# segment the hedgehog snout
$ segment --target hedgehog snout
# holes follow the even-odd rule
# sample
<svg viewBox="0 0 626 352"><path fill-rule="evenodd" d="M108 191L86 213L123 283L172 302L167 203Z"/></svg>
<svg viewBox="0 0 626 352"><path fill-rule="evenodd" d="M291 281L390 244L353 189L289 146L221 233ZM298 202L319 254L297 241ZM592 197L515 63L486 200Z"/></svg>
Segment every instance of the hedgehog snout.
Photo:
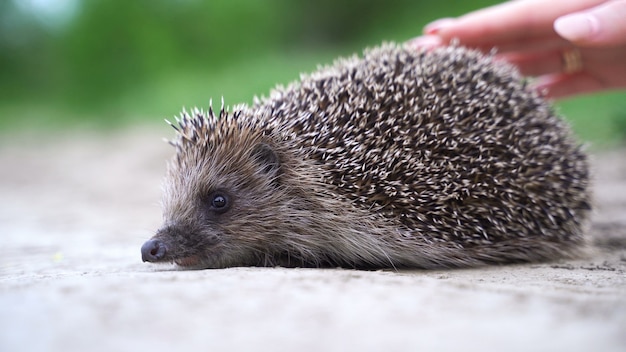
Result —
<svg viewBox="0 0 626 352"><path fill-rule="evenodd" d="M143 262L157 262L165 257L167 252L167 248L165 244L161 241L157 239L151 239L146 242L142 245L141 250L142 258Z"/></svg>

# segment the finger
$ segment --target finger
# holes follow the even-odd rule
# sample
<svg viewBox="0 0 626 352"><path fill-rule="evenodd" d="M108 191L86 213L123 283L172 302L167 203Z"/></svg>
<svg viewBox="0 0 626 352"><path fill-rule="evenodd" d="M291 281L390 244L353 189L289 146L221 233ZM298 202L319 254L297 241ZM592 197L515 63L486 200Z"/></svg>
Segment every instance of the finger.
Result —
<svg viewBox="0 0 626 352"><path fill-rule="evenodd" d="M514 53L527 54L550 51L557 51L567 47L571 47L571 43L566 40L555 35L556 36L544 37L530 37L521 39L514 42L502 43L496 46L497 52L501 54L508 53ZM484 51L487 51L494 47L486 47L482 46L478 48Z"/></svg>
<svg viewBox="0 0 626 352"><path fill-rule="evenodd" d="M496 59L505 61L516 66L523 75L530 76L540 76L544 75L564 72L567 70L578 70L574 67L586 67L585 52L569 46L559 48L555 50L537 52L500 54L496 56ZM573 58L576 62L571 62Z"/></svg>
<svg viewBox="0 0 626 352"><path fill-rule="evenodd" d="M568 15L559 18L555 21L554 26L555 31L564 38L578 45L585 46L597 46L618 45L626 43L626 0L617 0L615 1L609 1L601 5L586 11Z"/></svg>
<svg viewBox="0 0 626 352"><path fill-rule="evenodd" d="M423 33L428 35L432 35L437 33L439 29L449 24L451 24L456 20L453 18L442 18L434 21L426 25L423 30Z"/></svg>
<svg viewBox="0 0 626 352"><path fill-rule="evenodd" d="M513 43L503 43L499 46L470 46L484 52L489 52L495 48L498 54L502 54L514 52L517 53L531 53L545 51L553 51L560 50L567 47L571 47L571 43L564 39L556 36L550 39L542 38L531 38L521 41ZM417 48L430 49L448 44L443 42L443 41L438 35L423 35L409 40L409 44ZM464 47L469 45L461 43Z"/></svg>
<svg viewBox="0 0 626 352"><path fill-rule="evenodd" d="M424 35L411 39L408 44L418 49L430 50L434 48L442 45L441 38L437 36L431 35Z"/></svg>
<svg viewBox="0 0 626 352"><path fill-rule="evenodd" d="M511 1L473 12L463 16L453 21L448 20L426 26L426 30L433 34L439 35L446 44L455 37L459 40L461 44L474 47L499 47L513 43L523 43L533 38L541 38L554 39L560 37L554 32L553 25L554 20L564 14L582 10L598 4L605 0L555 0L548 2L544 0L530 0L526 1Z"/></svg>
<svg viewBox="0 0 626 352"><path fill-rule="evenodd" d="M527 54L505 54L495 56L499 60L503 60L517 67L520 72L521 73L526 76L538 76L561 72L563 68L562 56L560 51L550 51L546 52L539 52Z"/></svg>
<svg viewBox="0 0 626 352"><path fill-rule="evenodd" d="M598 91L607 88L594 77L585 72L580 72L573 74L558 74L543 76L539 78L531 84L532 88L540 92L542 92L549 98L556 99L560 99L580 94Z"/></svg>

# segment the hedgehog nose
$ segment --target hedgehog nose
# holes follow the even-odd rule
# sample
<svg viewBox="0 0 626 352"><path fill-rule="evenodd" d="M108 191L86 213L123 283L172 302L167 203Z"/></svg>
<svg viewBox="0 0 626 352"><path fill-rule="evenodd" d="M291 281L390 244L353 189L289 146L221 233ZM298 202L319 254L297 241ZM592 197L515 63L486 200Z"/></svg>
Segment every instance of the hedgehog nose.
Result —
<svg viewBox="0 0 626 352"><path fill-rule="evenodd" d="M151 239L146 242L142 245L141 250L142 258L143 262L156 262L164 258L167 250L165 244L159 240Z"/></svg>

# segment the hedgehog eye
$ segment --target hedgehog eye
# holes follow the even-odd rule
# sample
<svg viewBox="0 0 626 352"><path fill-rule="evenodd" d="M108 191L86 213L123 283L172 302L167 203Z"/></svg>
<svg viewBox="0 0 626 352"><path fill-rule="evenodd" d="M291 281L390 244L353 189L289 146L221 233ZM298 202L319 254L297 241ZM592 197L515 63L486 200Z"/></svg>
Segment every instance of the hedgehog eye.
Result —
<svg viewBox="0 0 626 352"><path fill-rule="evenodd" d="M216 192L216 193L211 194L209 198L210 204L211 209L216 212L219 213L223 213L228 210L228 209L230 205L229 197L225 194Z"/></svg>
<svg viewBox="0 0 626 352"><path fill-rule="evenodd" d="M212 206L216 208L222 208L226 206L226 198L221 195L215 195L212 201Z"/></svg>

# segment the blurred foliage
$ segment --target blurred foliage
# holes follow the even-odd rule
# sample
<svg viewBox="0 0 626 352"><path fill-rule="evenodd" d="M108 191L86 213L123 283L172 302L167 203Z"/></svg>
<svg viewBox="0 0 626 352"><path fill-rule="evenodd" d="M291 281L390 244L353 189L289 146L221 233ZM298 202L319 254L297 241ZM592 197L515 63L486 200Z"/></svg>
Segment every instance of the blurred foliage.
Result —
<svg viewBox="0 0 626 352"><path fill-rule="evenodd" d="M73 125L118 126L131 121L158 121L177 113L182 106L206 106L210 98L218 101L223 95L228 105L251 101L253 96L267 94L274 85L297 79L299 73L313 70L318 64L329 63L337 56L348 55L384 41L404 41L420 34L423 25L437 18L457 15L499 2L494 0L469 1L453 0L426 1L414 0L316 0L212 0L0 0L0 130L23 128L48 129ZM574 119L584 137L596 140L611 140L610 122L594 122L602 126L598 135L587 136L587 118L577 113L586 109L596 118L599 114L615 115L615 111L623 111L623 94L599 96L601 108L596 107L598 97L565 103L562 110Z"/></svg>

